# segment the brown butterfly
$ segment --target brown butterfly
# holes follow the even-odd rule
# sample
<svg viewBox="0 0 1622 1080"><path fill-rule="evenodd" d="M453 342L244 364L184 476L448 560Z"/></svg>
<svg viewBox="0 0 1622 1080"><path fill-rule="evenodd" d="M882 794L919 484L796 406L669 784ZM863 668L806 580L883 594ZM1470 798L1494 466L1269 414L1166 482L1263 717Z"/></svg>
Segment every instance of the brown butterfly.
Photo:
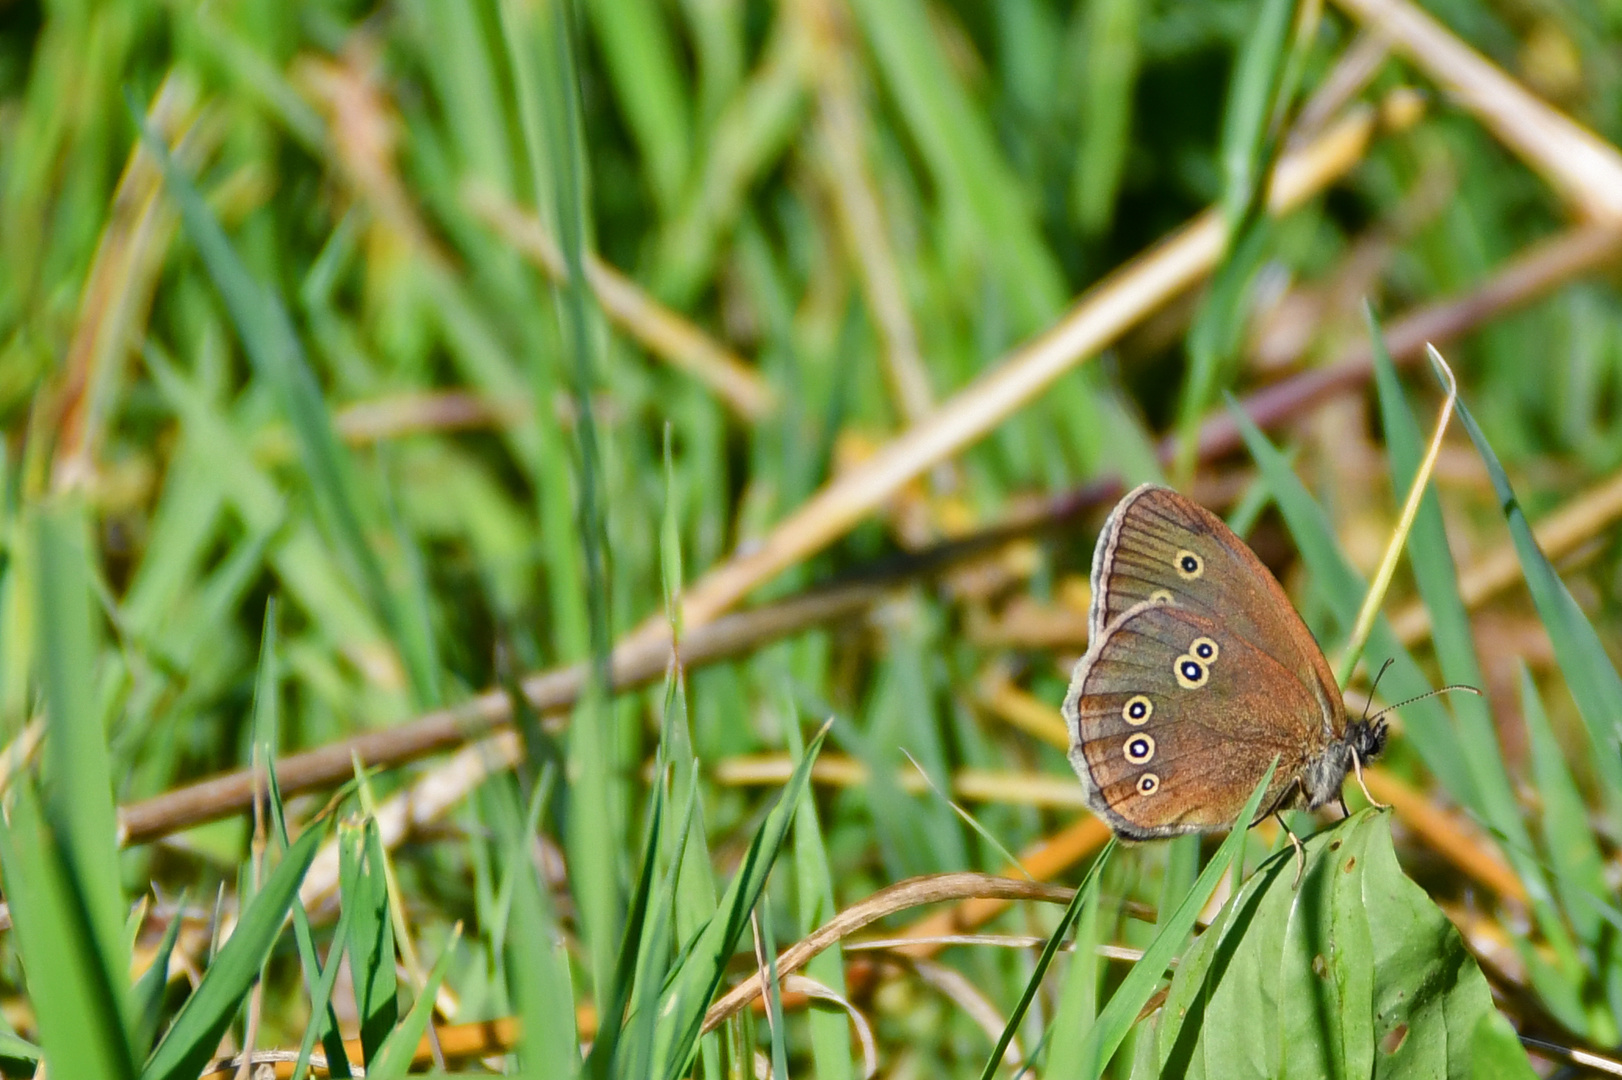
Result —
<svg viewBox="0 0 1622 1080"><path fill-rule="evenodd" d="M1063 708L1071 740L1069 758L1084 786L1088 805L1124 839L1142 840L1230 828L1276 755L1279 763L1256 820L1292 805L1315 808L1338 799L1347 772L1380 753L1387 729L1381 719L1348 721L1341 695L1322 652L1271 572L1216 515L1170 489L1146 484L1127 494L1113 510L1098 541L1092 570L1089 649L1077 664Z"/></svg>

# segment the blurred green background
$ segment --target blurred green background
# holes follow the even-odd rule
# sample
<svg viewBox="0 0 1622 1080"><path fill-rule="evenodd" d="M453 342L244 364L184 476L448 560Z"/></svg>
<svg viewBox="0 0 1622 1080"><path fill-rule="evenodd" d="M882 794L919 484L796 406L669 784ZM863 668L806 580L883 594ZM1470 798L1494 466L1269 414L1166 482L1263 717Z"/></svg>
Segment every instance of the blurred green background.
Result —
<svg viewBox="0 0 1622 1080"><path fill-rule="evenodd" d="M84 724L100 723L114 799L128 805L251 760L256 741L284 754L391 726L595 652L665 612L668 591L763 541L774 524L1061 318L1077 296L1210 206L1242 230L1212 288L1184 291L861 523L750 594L760 604L1016 515L1092 480L1163 476L1155 443L1242 395L1324 366L1369 343L1365 299L1389 327L1423 306L1470 295L1576 221L1557 193L1416 66L1387 55L1340 9L1249 0L681 0L95 3L1 1L0 41L0 725L22 772L57 684L79 683ZM689 824L714 866L674 885L674 940L684 941L738 863L801 741L834 715L828 751L867 767L867 784L818 783L764 898L767 939L788 944L874 889L913 875L986 869L1071 823L1078 803L1035 782L1071 776L1062 751L1016 725L1022 703L1056 706L1085 640L1085 582L1098 515L1082 516L940 581L897 585L872 613L605 703L594 697L526 744L526 763L473 786L390 848L396 934L416 943L406 986L444 952L443 1022L511 1016L508 922L526 812L543 817L536 858L568 959L576 998L601 1003L641 867L656 745L678 766L667 815ZM1614 895L1618 802L1561 667L1570 656L1519 584L1471 595L1469 573L1508 542L1488 469L1456 429L1436 467L1446 543L1461 568L1489 710L1469 733L1497 735L1506 801L1535 824L1512 864L1570 871ZM1533 522L1622 468L1622 308L1610 246L1553 274L1530 305L1487 299L1443 352ZM1527 1030L1603 1048L1620 1038L1622 974L1614 910L1476 897L1479 884L1399 815L1402 866L1456 917ZM1036 955L1028 949L960 947L897 974L876 960L850 978L886 1076L977 1075ZM1430 0L1430 12L1526 88L1612 144L1622 142L1622 3L1548 0ZM127 937L142 971L171 925L180 926L164 1017L258 886L253 818L243 812L122 851L120 903L147 898ZM1272 424L1353 568L1371 573L1397 515L1380 407L1360 383ZM1198 499L1237 517L1327 645L1343 633L1333 596L1242 450L1178 475ZM1259 213L1258 183L1293 131L1375 108L1385 120L1344 177L1282 219ZM261 1002L239 995L220 1053L255 1044L296 1048L311 1020L299 949L286 934L269 951ZM1608 508L1561 548L1555 567L1614 662L1622 557ZM1149 906L1187 891L1201 848L1181 843L1117 855L1104 894ZM1491 853L1513 836L1398 736L1388 768ZM795 1071L837 1077L843 1013L793 1007L778 1051ZM24 1039L38 1040L36 972L0 934L0 1013ZM79 566L92 615L81 638L52 637L52 558ZM739 1069L772 1040L761 1016L705 1048L700 1069ZM995 844L910 780L908 758L968 802ZM1115 907L1093 934L1140 949L1153 931ZM442 758L371 776L376 801L429 777ZM1551 851L1550 798L1583 832L1576 855ZM1055 912L1018 909L997 925L1010 934L1047 934ZM1428 432L1435 382L1415 368L1407 393ZM1453 677L1422 636L1404 636L1432 683ZM1031 1051L1056 1003L1052 986L1020 1034ZM305 823L328 801L326 791L289 799L288 817ZM1418 594L1405 568L1385 608L1400 618ZM335 1015L347 1036L367 1015L340 988ZM740 780L750 755L775 755L767 786ZM974 772L1008 779L987 795L961 795ZM332 941L332 913L311 905L315 945ZM173 155L167 181L138 124ZM566 284L583 251L592 288ZM34 522L63 520L60 551Z"/></svg>

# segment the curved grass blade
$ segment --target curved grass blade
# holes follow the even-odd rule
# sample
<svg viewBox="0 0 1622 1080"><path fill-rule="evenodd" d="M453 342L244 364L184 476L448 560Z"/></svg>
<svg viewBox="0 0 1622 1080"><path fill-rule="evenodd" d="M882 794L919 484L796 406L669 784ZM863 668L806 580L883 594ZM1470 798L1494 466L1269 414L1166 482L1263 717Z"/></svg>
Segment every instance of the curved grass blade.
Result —
<svg viewBox="0 0 1622 1080"><path fill-rule="evenodd" d="M1420 594L1433 623L1432 640L1444 682L1482 688L1487 684L1477 656L1468 612L1457 587L1457 573L1434 487L1428 484L1408 539L1407 553ZM1473 781L1474 809L1507 841L1504 850L1535 902L1546 905L1552 897L1534 857L1532 843L1503 758L1487 698L1461 693L1448 701L1456 721L1457 741ZM1424 450L1421 432L1407 404L1372 309L1366 308L1393 491L1407 491L1419 466Z"/></svg>
<svg viewBox="0 0 1622 1080"><path fill-rule="evenodd" d="M990 1080L1001 1064L1054 958L1073 925L1088 905L1096 910L1098 879L1118 843L1112 836L1094 860L1044 947L1022 993L981 1073L981 1080ZM1054 1075L1072 1075L1071 1071L1059 1071L1051 1060L1049 1072ZM1062 1016L1056 1016L1055 1021L1062 1021Z"/></svg>

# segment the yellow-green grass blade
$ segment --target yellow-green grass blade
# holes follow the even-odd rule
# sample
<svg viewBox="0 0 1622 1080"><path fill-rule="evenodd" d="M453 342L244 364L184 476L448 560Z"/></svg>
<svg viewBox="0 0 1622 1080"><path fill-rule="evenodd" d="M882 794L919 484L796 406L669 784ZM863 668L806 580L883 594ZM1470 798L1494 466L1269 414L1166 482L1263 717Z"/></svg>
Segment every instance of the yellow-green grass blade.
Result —
<svg viewBox="0 0 1622 1080"><path fill-rule="evenodd" d="M1237 406L1230 402L1230 412L1234 415L1249 450L1269 486L1312 577L1313 585L1344 632L1350 632L1362 603L1365 584L1340 550L1325 513L1295 474L1288 461ZM1436 698L1410 704L1406 710L1404 734L1431 773L1464 804L1477 805L1474 785L1450 718ZM1396 699L1415 697L1434 688L1382 616L1376 623L1369 644L1369 656L1390 658L1392 663L1382 683L1385 693Z"/></svg>

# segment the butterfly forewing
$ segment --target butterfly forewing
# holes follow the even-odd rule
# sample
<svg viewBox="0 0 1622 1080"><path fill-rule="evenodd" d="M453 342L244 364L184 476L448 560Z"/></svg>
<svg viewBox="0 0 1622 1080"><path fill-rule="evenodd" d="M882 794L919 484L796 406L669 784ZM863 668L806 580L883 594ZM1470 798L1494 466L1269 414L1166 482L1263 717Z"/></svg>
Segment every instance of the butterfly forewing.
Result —
<svg viewBox="0 0 1622 1080"><path fill-rule="evenodd" d="M1319 649L1271 572L1216 515L1170 489L1144 484L1121 500L1107 522L1094 556L1090 633L1096 638L1133 605L1155 599L1218 622L1285 667L1319 703L1318 717L1332 736L1344 729L1344 717L1333 676Z"/></svg>

